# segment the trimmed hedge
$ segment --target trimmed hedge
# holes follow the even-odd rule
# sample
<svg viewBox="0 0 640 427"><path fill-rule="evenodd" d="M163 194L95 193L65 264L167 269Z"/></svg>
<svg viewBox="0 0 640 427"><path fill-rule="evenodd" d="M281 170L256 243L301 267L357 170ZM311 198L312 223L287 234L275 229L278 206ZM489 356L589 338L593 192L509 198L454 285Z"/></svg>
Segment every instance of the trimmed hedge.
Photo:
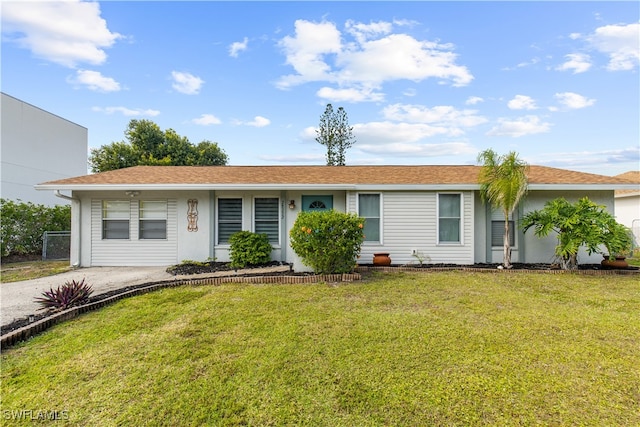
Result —
<svg viewBox="0 0 640 427"><path fill-rule="evenodd" d="M67 205L58 205L51 207L33 203L0 199L0 253L2 257L14 255L33 255L42 253L44 231L65 231L70 230L71 222L71 207Z"/></svg>

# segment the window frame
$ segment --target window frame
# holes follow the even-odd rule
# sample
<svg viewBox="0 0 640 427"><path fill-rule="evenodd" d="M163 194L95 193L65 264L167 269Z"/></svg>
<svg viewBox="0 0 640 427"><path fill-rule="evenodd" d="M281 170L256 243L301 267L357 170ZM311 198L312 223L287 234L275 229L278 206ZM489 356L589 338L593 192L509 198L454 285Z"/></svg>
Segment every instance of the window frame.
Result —
<svg viewBox="0 0 640 427"><path fill-rule="evenodd" d="M101 202L101 240L131 240L131 204L129 200L123 199L103 199ZM126 204L128 215L126 219L122 218L108 218L109 207L107 205L110 203L117 203ZM113 232L113 230L107 230L107 225L110 223L124 223L128 223L126 228L127 232L126 237L111 237L107 236L108 232ZM110 212L125 212L125 209L117 210L114 209Z"/></svg>
<svg viewBox="0 0 640 427"><path fill-rule="evenodd" d="M366 220L368 217L363 216L360 211L360 195L378 195L378 208L379 210L377 219L379 220L378 229L379 240L364 240L362 245L383 245L383 193L379 192L358 192L356 199L356 210L359 216L365 218L365 223L366 225ZM365 236L366 236L366 228L365 224ZM377 218L375 217L369 217L372 218Z"/></svg>
<svg viewBox="0 0 640 427"><path fill-rule="evenodd" d="M239 228L237 231L242 231L244 223L244 198L240 196L226 196L224 197L218 197L216 200L216 208L215 212L216 216L216 234L215 239L216 245L230 245L229 241L220 241L220 225L221 224L220 215L221 200L240 200L240 205ZM234 223L237 221L223 221L223 223Z"/></svg>
<svg viewBox="0 0 640 427"><path fill-rule="evenodd" d="M282 210L280 197L274 196L255 196L253 199L253 229L255 233L259 233L257 225L259 221L264 222L277 223L277 231L276 240L274 241L269 240L269 244L276 246L280 246L281 242L281 218ZM256 213L258 199L270 199L275 200L277 211L275 218L276 219L260 220L257 219L257 211Z"/></svg>
<svg viewBox="0 0 640 427"><path fill-rule="evenodd" d="M168 200L162 199L152 199L148 200L140 200L138 203L138 240L167 240L168 211L169 207ZM164 237L143 237L143 222L159 222L164 221ZM164 213L164 218L143 218L143 204L147 202L152 203L164 203L164 210L158 210L146 209L147 211L162 212Z"/></svg>
<svg viewBox="0 0 640 427"><path fill-rule="evenodd" d="M437 245L452 246L460 246L464 245L464 194L461 192L438 192L436 198L436 241ZM459 196L460 205L459 216L457 217L442 217L440 214L440 195L455 195ZM458 218L458 234L459 238L458 241L441 241L440 239L441 219L455 219Z"/></svg>

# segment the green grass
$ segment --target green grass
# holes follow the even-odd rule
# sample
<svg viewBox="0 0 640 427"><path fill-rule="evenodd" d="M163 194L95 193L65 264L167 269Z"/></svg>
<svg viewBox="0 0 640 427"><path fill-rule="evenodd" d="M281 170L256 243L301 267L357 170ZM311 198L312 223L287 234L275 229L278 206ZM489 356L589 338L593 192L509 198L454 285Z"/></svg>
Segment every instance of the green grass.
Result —
<svg viewBox="0 0 640 427"><path fill-rule="evenodd" d="M2 411L31 410L65 411L69 419L58 424L115 426L120 425L305 425L342 426L597 425L620 426L640 425L640 283L637 276L604 276L443 272L378 275L362 283L299 285L229 285L167 289L126 300L58 326L2 355Z"/></svg>
<svg viewBox="0 0 640 427"><path fill-rule="evenodd" d="M0 268L0 282L5 283L14 282L50 276L71 270L71 268L68 260L62 261L31 261L11 263L2 264Z"/></svg>

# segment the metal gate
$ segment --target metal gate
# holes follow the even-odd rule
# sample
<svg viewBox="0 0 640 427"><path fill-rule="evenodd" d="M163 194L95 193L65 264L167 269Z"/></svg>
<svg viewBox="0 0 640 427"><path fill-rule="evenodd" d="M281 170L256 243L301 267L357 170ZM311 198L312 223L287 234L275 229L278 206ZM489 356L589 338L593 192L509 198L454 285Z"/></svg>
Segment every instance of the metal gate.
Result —
<svg viewBox="0 0 640 427"><path fill-rule="evenodd" d="M43 241L42 260L66 260L70 259L70 243L71 231L45 231L43 235Z"/></svg>

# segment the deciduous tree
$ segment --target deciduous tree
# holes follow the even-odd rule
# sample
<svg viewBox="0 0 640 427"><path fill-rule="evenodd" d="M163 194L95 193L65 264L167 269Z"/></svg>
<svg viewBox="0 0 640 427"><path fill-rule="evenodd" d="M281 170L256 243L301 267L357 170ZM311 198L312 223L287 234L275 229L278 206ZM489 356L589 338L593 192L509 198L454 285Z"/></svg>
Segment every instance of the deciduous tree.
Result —
<svg viewBox="0 0 640 427"><path fill-rule="evenodd" d="M92 172L101 172L139 165L225 165L229 159L226 154L216 143L205 140L196 145L189 142L188 138L179 135L171 128L163 132L156 123L148 120L131 120L125 132L126 141L114 142L96 149L92 149L89 160Z"/></svg>

